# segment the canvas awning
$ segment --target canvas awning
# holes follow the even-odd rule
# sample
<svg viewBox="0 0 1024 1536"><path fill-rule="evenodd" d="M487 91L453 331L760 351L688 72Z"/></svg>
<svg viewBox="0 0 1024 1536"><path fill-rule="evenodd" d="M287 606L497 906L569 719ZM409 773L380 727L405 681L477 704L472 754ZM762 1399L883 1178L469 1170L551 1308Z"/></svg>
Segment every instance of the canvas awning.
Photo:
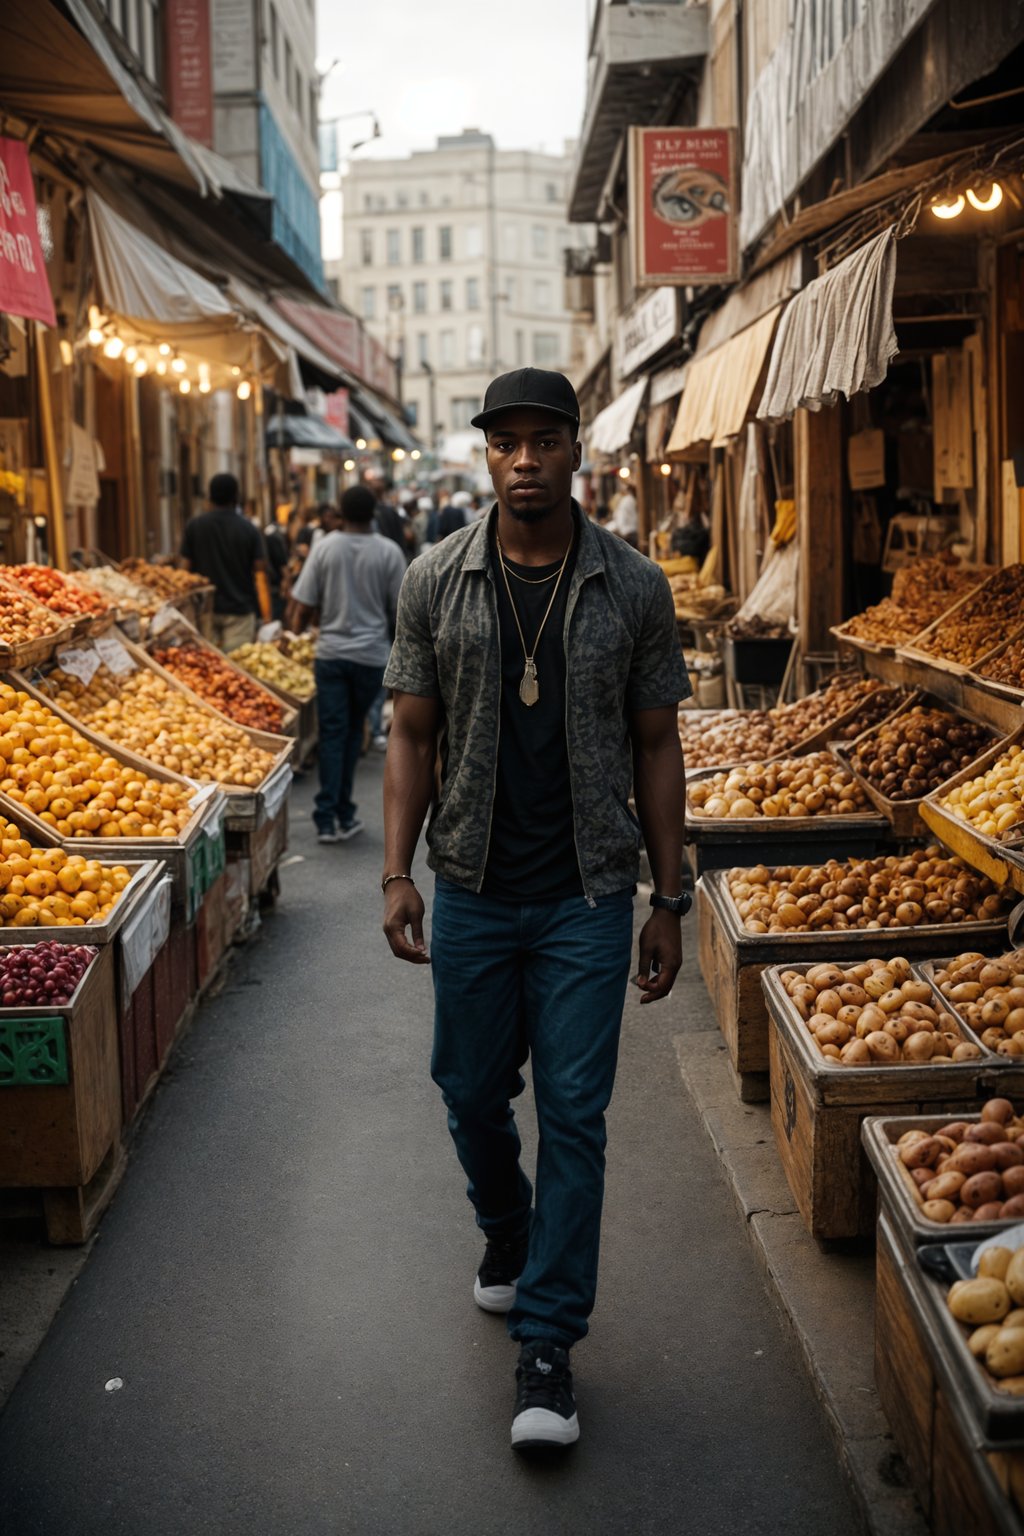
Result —
<svg viewBox="0 0 1024 1536"><path fill-rule="evenodd" d="M168 252L90 189L86 194L93 254L100 296L104 306L116 314L174 326L235 319L235 310L225 294L207 279Z"/></svg>
<svg viewBox="0 0 1024 1536"><path fill-rule="evenodd" d="M394 412L377 394L360 384L358 388L351 389L349 399L350 411L355 410L354 420L368 425L370 430L362 430L360 435L367 438L378 438L389 447L402 449L408 452L418 450L421 445L409 429Z"/></svg>
<svg viewBox="0 0 1024 1536"><path fill-rule="evenodd" d="M679 411L666 449L668 455L683 453L699 444L722 446L742 430L751 408L782 306L778 306L716 348L690 361Z"/></svg>
<svg viewBox="0 0 1024 1536"><path fill-rule="evenodd" d="M777 420L790 417L798 408L816 409L880 384L898 350L893 317L893 297L896 267L895 225L890 227L809 285L788 304L776 335L764 391L757 411L758 419Z"/></svg>
<svg viewBox="0 0 1024 1536"><path fill-rule="evenodd" d="M648 376L644 375L632 384L597 416L585 434L587 445L591 453L613 455L629 444L635 424L648 384Z"/></svg>
<svg viewBox="0 0 1024 1536"><path fill-rule="evenodd" d="M266 443L269 448L305 448L338 455L349 455L355 452L354 444L332 424L319 416L292 414L278 414L270 418L266 428Z"/></svg>

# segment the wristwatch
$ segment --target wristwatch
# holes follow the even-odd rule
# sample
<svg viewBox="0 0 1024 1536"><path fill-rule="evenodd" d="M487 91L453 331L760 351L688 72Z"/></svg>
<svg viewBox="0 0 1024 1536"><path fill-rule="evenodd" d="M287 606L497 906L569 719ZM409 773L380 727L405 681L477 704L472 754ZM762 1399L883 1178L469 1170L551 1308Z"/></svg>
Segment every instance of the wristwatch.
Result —
<svg viewBox="0 0 1024 1536"><path fill-rule="evenodd" d="M675 897L663 896L653 892L650 897L650 904L652 908L667 910L681 917L685 916L692 907L692 897L689 891L683 890L679 896Z"/></svg>

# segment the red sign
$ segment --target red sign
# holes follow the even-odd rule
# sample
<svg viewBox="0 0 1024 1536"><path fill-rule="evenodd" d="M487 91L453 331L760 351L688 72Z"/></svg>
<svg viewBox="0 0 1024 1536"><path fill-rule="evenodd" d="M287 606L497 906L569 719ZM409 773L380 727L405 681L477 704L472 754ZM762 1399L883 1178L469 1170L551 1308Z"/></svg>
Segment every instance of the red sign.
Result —
<svg viewBox="0 0 1024 1536"><path fill-rule="evenodd" d="M209 0L166 0L165 10L166 68L166 96L172 118L185 133L208 148L213 148L213 105Z"/></svg>
<svg viewBox="0 0 1024 1536"><path fill-rule="evenodd" d="M349 437L349 393L347 389L339 389L325 396L325 419L340 432L345 436Z"/></svg>
<svg viewBox="0 0 1024 1536"><path fill-rule="evenodd" d="M739 278L736 244L737 201L736 186L736 137L734 129L632 128L630 132L630 212L636 282L641 287L731 282Z"/></svg>
<svg viewBox="0 0 1024 1536"><path fill-rule="evenodd" d="M0 137L0 311L24 318L38 320L51 327L57 324L38 230L35 196L27 148L23 142Z"/></svg>

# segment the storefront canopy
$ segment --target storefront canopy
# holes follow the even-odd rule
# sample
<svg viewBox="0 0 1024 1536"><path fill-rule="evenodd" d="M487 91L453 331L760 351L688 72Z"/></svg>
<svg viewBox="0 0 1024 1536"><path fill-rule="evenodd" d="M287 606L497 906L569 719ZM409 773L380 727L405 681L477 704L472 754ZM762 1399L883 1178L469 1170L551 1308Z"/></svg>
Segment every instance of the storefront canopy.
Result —
<svg viewBox="0 0 1024 1536"><path fill-rule="evenodd" d="M893 298L896 264L894 225L811 283L788 304L777 332L765 387L757 413L760 419L775 420L788 418L799 408L816 409L880 384L898 350L893 319Z"/></svg>
<svg viewBox="0 0 1024 1536"><path fill-rule="evenodd" d="M281 449L288 448L301 448L339 455L349 455L355 452L354 444L335 427L322 418L309 415L278 414L272 417L266 426L266 442L268 447Z"/></svg>
<svg viewBox="0 0 1024 1536"><path fill-rule="evenodd" d="M349 407L353 423L365 439L378 438L389 447L411 452L421 448L420 443L398 416L373 392L360 385L350 391Z"/></svg>
<svg viewBox="0 0 1024 1536"><path fill-rule="evenodd" d="M212 283L157 244L135 224L114 209L92 190L87 192L87 201L92 247L100 296L105 307L123 316L174 325L203 323L212 320L234 319L235 311L228 298Z"/></svg>
<svg viewBox="0 0 1024 1536"><path fill-rule="evenodd" d="M585 435L590 454L600 453L614 455L629 444L640 408L648 385L648 377L645 375L632 384L596 417Z"/></svg>
<svg viewBox="0 0 1024 1536"><path fill-rule="evenodd" d="M782 307L776 306L753 324L749 325L723 344L690 362L679 410L666 450L669 455L683 453L697 445L722 446L741 431L748 416Z"/></svg>

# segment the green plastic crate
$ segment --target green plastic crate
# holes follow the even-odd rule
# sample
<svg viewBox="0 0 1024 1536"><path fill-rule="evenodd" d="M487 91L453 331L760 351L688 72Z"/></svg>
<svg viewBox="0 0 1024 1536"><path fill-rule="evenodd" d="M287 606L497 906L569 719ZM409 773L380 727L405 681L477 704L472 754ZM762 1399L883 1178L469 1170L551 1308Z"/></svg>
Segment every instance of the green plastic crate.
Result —
<svg viewBox="0 0 1024 1536"><path fill-rule="evenodd" d="M64 1019L60 1016L0 1020L0 1087L41 1086L62 1086L69 1082L68 1061Z"/></svg>

